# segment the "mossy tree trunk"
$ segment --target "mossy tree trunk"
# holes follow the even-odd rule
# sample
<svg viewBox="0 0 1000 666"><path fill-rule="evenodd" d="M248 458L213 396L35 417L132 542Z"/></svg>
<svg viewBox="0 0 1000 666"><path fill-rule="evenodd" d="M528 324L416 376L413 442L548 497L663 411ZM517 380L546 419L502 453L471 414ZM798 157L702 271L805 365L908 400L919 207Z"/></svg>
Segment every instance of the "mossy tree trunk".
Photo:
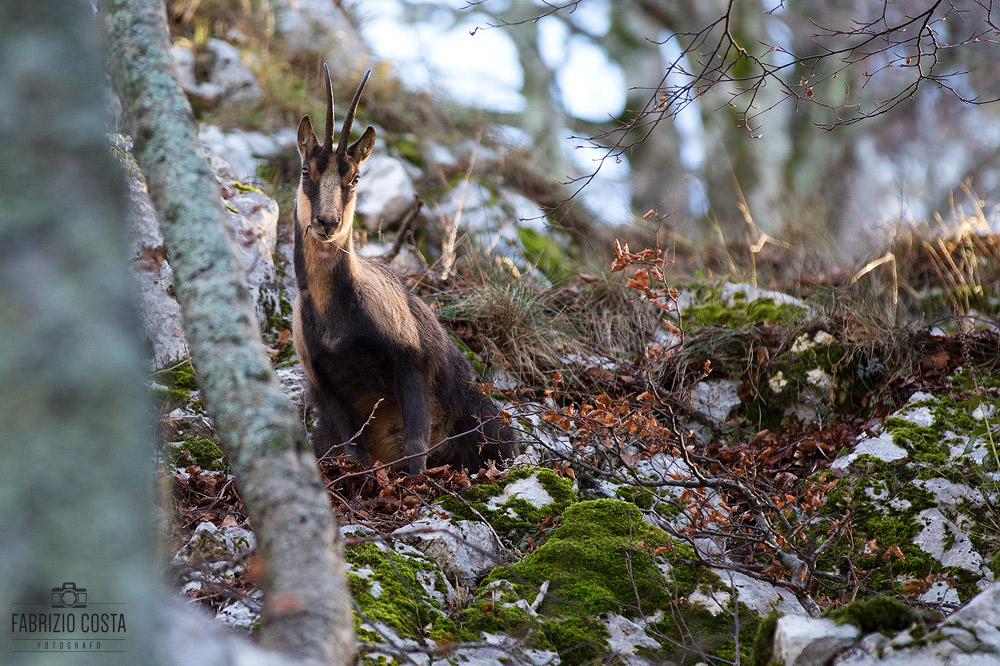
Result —
<svg viewBox="0 0 1000 666"><path fill-rule="evenodd" d="M175 77L168 53L169 41L163 0L105 0L103 7L112 74L135 145L136 154L161 221L185 323L185 332L204 401L219 431L269 571L265 584L265 604L261 643L328 664L349 663L356 648L340 538L314 458L295 409L281 391L259 335L253 305L233 251L233 241L225 225L219 186L200 150L191 109Z"/></svg>
<svg viewBox="0 0 1000 666"><path fill-rule="evenodd" d="M0 612L4 617L0 662L14 666L54 662L103 665L152 663L153 602L159 589L153 525L153 411L144 396L140 337L127 265L124 184L106 143L99 25L86 2L27 3L22 0L0 0L0 329ZM12 615L70 614L77 620L73 632L26 633L12 626ZM118 612L125 616L125 634L81 633L83 612ZM87 609L71 611L51 607L51 590L68 580L87 590ZM73 656L39 651L39 638L70 640L104 639L101 653L70 646Z"/></svg>

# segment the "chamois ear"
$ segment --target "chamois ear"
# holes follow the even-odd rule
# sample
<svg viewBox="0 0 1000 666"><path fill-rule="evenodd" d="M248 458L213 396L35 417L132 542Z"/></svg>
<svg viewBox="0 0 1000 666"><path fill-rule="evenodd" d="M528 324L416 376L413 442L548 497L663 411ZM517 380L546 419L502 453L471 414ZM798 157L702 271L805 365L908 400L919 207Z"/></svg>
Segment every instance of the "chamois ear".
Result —
<svg viewBox="0 0 1000 666"><path fill-rule="evenodd" d="M301 158L304 162L310 153L319 143L312 126L309 115L304 115L300 122L297 133L297 147Z"/></svg>
<svg viewBox="0 0 1000 666"><path fill-rule="evenodd" d="M348 153L355 161L359 165L369 157L373 149L375 141L376 133L373 127L369 126L360 138L348 147Z"/></svg>

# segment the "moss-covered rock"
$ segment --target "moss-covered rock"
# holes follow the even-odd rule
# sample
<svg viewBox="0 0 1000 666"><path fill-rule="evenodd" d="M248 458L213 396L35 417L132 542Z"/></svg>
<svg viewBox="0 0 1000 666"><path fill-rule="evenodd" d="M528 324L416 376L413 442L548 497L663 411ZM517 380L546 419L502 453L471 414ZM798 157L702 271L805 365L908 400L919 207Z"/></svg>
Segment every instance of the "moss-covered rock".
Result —
<svg viewBox="0 0 1000 666"><path fill-rule="evenodd" d="M911 626L917 620L917 614L904 602L895 598L879 596L875 596L860 600L846 604L838 609L829 612L828 616L836 620L838 624L849 623L858 627L862 634L878 632L888 635L898 632Z"/></svg>
<svg viewBox="0 0 1000 666"><path fill-rule="evenodd" d="M523 637L529 646L557 650L563 663L577 664L611 654L609 623L612 616L621 616L649 629L648 636L659 636L656 647L642 646L643 655L661 662L680 655L671 640L696 645L694 649L732 660L734 647L732 618L725 612L716 614L684 599L699 589L710 595L722 585L716 574L695 564L693 550L646 523L635 505L620 500L604 499L574 503L563 512L561 523L541 546L513 566L494 568L472 604L462 614L462 629L471 632L503 632ZM746 632L743 654L749 654L759 615L740 604L741 625Z"/></svg>

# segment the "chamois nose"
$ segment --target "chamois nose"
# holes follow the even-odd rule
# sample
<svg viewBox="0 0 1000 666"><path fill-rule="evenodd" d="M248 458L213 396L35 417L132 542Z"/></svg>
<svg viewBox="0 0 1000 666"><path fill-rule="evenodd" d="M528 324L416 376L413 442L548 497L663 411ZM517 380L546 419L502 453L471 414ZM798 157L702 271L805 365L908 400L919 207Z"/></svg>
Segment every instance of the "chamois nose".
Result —
<svg viewBox="0 0 1000 666"><path fill-rule="evenodd" d="M335 224L335 220L325 217L321 216L317 216L316 221L324 234L329 235L334 228Z"/></svg>

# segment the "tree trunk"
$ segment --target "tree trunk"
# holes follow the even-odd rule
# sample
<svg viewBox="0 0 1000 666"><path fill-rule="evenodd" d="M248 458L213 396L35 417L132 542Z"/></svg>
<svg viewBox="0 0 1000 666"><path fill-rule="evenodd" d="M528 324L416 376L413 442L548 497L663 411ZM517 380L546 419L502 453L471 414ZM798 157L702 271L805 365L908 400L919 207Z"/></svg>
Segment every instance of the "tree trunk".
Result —
<svg viewBox="0 0 1000 666"><path fill-rule="evenodd" d="M98 24L86 2L26 3L21 0L0 0L0 279L0 608L4 621L0 663L17 666L55 662L103 665L152 663L153 603L158 586L153 525L153 410L144 396L139 330L128 271L123 181L107 146ZM17 618L29 616L73 616L73 630L63 621L62 631L22 631ZM124 632L83 631L83 616L116 612L124 617ZM51 589L74 582L88 607L71 609L53 607Z"/></svg>
<svg viewBox="0 0 1000 666"><path fill-rule="evenodd" d="M156 0L105 0L104 13L112 73L135 144L136 156L159 214L185 322L185 332L204 401L218 429L270 573L265 583L265 610L260 643L327 664L349 663L356 649L350 601L343 564L343 548L312 452L294 408L282 393L260 339L250 296L233 252L233 241L225 225L219 186L199 148L191 109L175 78L168 54L168 36L163 2Z"/></svg>

